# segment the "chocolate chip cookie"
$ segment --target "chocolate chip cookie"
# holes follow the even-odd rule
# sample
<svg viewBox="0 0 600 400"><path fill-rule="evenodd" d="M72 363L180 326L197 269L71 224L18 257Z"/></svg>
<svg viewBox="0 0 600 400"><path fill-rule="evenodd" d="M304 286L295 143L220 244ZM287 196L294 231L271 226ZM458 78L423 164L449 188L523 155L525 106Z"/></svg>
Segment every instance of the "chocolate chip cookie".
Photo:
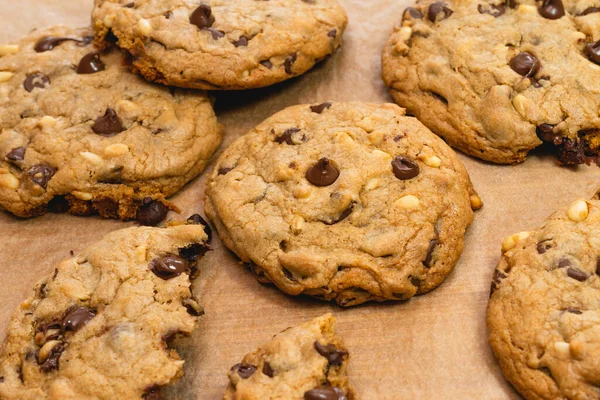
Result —
<svg viewBox="0 0 600 400"><path fill-rule="evenodd" d="M202 310L192 295L190 277L194 273L197 260L208 250L204 225L191 223L168 228L136 227L113 232L79 254L60 262L55 270L35 287L34 295L22 303L13 315L7 330L7 337L0 352L0 398L7 400L74 399L158 399L160 387L175 381L183 375L183 360L167 344L177 334L190 335Z"/></svg>
<svg viewBox="0 0 600 400"><path fill-rule="evenodd" d="M403 12L402 21L393 31L383 53L383 77L397 103L415 115L435 133L443 137L450 145L476 157L496 163L516 163L524 161L528 152L545 142L554 147L561 163L567 165L600 163L600 83L597 78L600 71L600 0L497 0L435 1L421 1Z"/></svg>
<svg viewBox="0 0 600 400"><path fill-rule="evenodd" d="M327 103L294 106L277 113L231 145L219 159L207 187L206 213L213 221L224 244L248 264L261 282L273 282L284 292L291 295L305 294L349 306L372 300L404 300L437 287L453 268L462 251L464 232L473 220L473 208L481 207L481 201L474 191L466 171L454 152L416 119L404 116L404 110L393 104L345 103Z"/></svg>
<svg viewBox="0 0 600 400"><path fill-rule="evenodd" d="M32 217L50 211L68 211L79 216L96 212L105 217L138 220L145 224L155 224L164 218L169 208L176 208L163 198L172 195L201 172L220 143L221 131L208 97L201 93L154 86L123 68L119 51L97 52L92 45L93 33L88 29L73 29L59 26L43 31L36 31L16 45L0 45L0 185L0 207L20 217Z"/></svg>
<svg viewBox="0 0 600 400"><path fill-rule="evenodd" d="M487 312L487 322L489 341L505 376L526 399L600 399L600 275L600 200L597 194L592 200L578 200L555 213L538 229L513 235L504 240L502 258L493 275L492 290Z"/></svg>
<svg viewBox="0 0 600 400"><path fill-rule="evenodd" d="M295 400L354 400L355 396L348 382L346 371L348 360L348 353L341 340L334 332L335 318L329 313L302 325L288 329L276 335L267 343L252 353L245 356L241 363L235 364L229 372L230 383L222 400L245 399L243 400L274 400L278 399Z"/></svg>
<svg viewBox="0 0 600 400"><path fill-rule="evenodd" d="M96 32L97 43L101 46L113 41L130 54L134 69L149 80L175 86L214 90L245 89L267 86L304 73L333 52L340 46L347 21L346 13L337 0L272 0L268 1L246 0L194 0L185 2L173 0L132 1L128 0L96 0L92 19Z"/></svg>

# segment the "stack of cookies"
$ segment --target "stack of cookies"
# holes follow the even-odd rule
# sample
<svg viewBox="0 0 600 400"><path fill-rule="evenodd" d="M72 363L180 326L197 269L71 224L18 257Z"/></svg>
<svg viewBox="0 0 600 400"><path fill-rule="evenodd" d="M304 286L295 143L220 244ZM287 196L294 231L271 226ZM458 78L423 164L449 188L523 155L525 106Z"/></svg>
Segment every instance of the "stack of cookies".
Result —
<svg viewBox="0 0 600 400"><path fill-rule="evenodd" d="M0 354L0 399L161 399L161 389L183 377L183 359L170 345L174 337L191 335L204 311L193 293L193 283L212 239L211 225L199 214L163 223L169 213L181 210L171 198L211 165L206 185L205 211L220 239L262 283L271 283L289 296L303 295L349 307L369 302L404 301L439 287L457 264L464 246L466 232L483 203L455 149L482 160L500 164L522 163L531 150L546 143L562 165L600 164L600 6L598 0L421 1L399 13L399 20L383 49L382 76L396 104L316 100L281 110L235 141L214 161L223 134L208 91L245 90L273 85L305 73L339 49L349 19L337 0L213 0L169 1L94 0L91 28L57 26L33 32L16 44L0 45L0 208L24 219L55 211L135 221L144 226L119 230L58 264L13 315ZM502 242L502 259L493 274L487 317L489 342L507 379L528 399L600 399L598 294L600 289L600 199L589 200L579 199L550 217L539 229L511 235ZM327 314L278 334L230 368L223 400L357 400L348 375L349 351L334 329L336 318Z"/></svg>

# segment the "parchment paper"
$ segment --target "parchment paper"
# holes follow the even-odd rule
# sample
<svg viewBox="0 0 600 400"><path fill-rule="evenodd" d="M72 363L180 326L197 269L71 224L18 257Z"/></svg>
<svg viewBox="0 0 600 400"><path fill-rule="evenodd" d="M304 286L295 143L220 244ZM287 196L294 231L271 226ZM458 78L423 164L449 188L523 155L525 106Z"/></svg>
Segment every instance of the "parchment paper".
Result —
<svg viewBox="0 0 600 400"><path fill-rule="evenodd" d="M169 399L219 399L227 383L226 373L231 366L281 330L332 310L338 317L338 332L344 337L351 354L349 373L360 399L519 399L518 395L504 379L487 343L485 324L485 311L492 272L500 256L500 244L506 235L536 227L556 208L577 198L591 196L600 185L600 169L596 167L565 168L557 166L554 158L542 150L534 152L524 164L517 166L495 166L461 155L475 185L485 204L467 234L465 250L455 270L441 287L430 293L403 303L370 304L345 310L333 305L305 298L289 298L273 287L261 285L215 237L211 252L201 262L202 273L195 283L195 291L206 311L193 337L179 342L179 348L186 361L185 378L166 392ZM357 100L377 102L391 101L380 77L380 54L387 36L411 0L341 0L351 18L343 47L336 55L304 76L289 82L262 90L217 94L217 114L225 128L223 144L214 159L234 140L278 110L293 104ZM30 293L33 285L52 270L57 261L85 248L108 232L132 225L117 221L52 214L29 220L20 220L0 211L0 338L4 336L10 313ZM14 41L34 28L60 23L82 26L89 23L92 0L0 0L0 43ZM172 199L183 210L181 218L202 210L205 179L204 175L191 183Z"/></svg>

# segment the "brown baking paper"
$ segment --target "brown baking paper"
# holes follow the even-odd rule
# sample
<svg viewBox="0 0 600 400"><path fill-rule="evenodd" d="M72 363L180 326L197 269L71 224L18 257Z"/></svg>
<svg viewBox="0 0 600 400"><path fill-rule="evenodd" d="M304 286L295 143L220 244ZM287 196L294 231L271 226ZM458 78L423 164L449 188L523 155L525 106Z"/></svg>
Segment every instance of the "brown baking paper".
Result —
<svg viewBox="0 0 600 400"><path fill-rule="evenodd" d="M523 165L498 167L460 154L484 203L467 234L464 252L454 271L442 286L430 293L405 302L365 305L348 309L310 299L286 297L274 287L261 285L216 238L211 252L201 261L201 273L193 288L206 312L192 338L179 341L179 350L186 361L184 379L166 391L168 399L219 399L226 386L228 369L245 355L283 329L330 311L338 317L338 330L345 340L352 356L348 373L360 399L519 399L518 395L504 379L487 343L485 317L492 272L500 256L500 244L506 235L536 227L556 208L577 198L591 196L600 185L600 169L596 167L565 168L557 166L554 157L536 150ZM269 88L245 92L218 93L216 107L219 120L225 127L223 144L204 175L189 184L172 199L182 210L181 218L202 211L205 180L219 154L238 137L277 111L294 104L357 100L377 102L391 101L380 77L380 55L387 37L409 0L340 0L346 8L350 21L342 49L332 58L300 78ZM133 224L99 218L52 214L23 221L0 211L0 337L4 337L10 315L22 300L31 295L33 284L52 271L57 261L83 249L110 232ZM3 0L0 15L0 43L14 41L32 29L59 23L81 26L89 23L92 0Z"/></svg>

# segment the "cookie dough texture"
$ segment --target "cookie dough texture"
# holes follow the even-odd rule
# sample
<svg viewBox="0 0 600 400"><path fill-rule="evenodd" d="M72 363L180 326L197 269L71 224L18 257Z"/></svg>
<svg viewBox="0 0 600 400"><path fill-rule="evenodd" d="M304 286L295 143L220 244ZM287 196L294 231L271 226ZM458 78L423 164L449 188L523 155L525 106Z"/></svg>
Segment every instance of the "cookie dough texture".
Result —
<svg viewBox="0 0 600 400"><path fill-rule="evenodd" d="M118 45L131 54L134 68L149 80L169 85L210 90L255 88L270 85L304 73L325 57L333 53L342 44L342 36L347 23L346 13L337 0L272 0L268 1L248 0L196 0L184 2L179 0L148 0L132 2L125 0L96 0L92 18L97 40L100 45L116 37Z"/></svg>
<svg viewBox="0 0 600 400"><path fill-rule="evenodd" d="M190 268L165 280L152 271L153 263L166 256L176 258L178 254L186 255L188 259L178 257L186 266L193 268L195 258L190 256L190 249L205 248L206 236L203 225L182 225L169 228L138 227L116 231L75 256L60 262L54 272L35 287L33 296L24 301L12 316L0 355L0 398L7 400L124 399L139 399L154 393L160 387L180 378L184 362L175 351L168 348L166 341L175 334L189 335L195 328L199 307L191 295Z"/></svg>
<svg viewBox="0 0 600 400"><path fill-rule="evenodd" d="M53 198L76 215L98 212L106 217L134 219L138 208L146 197L162 202L201 172L221 141L221 128L215 117L210 100L202 93L153 86L124 68L118 50L93 56L92 30L58 26L44 31L35 31L15 46L3 46L15 50L0 58L0 206L18 216L27 217L43 214ZM47 37L77 39L56 42L51 50L47 46L39 52L34 47Z"/></svg>
<svg viewBox="0 0 600 400"><path fill-rule="evenodd" d="M252 353L245 356L241 363L234 365L229 372L230 383L222 400L274 400L278 399L295 400L311 399L355 400L354 392L349 385L346 370L349 357L341 339L334 332L335 319L329 313L300 326L289 328L276 335L267 343ZM324 391L330 397L317 397L318 390Z"/></svg>
<svg viewBox="0 0 600 400"><path fill-rule="evenodd" d="M248 264L261 282L273 282L284 292L291 295L305 294L349 306L372 300L406 299L437 287L453 268L463 250L463 235L473 219L472 207L480 208L481 202L473 189L466 171L454 152L441 140L414 118L404 117L404 110L393 104L343 103L324 103L319 105L299 105L281 111L232 144L220 158L207 186L206 213L213 221L224 244ZM307 179L315 180L315 167L329 170L318 186ZM406 165L392 166L399 156L404 157Z"/></svg>
<svg viewBox="0 0 600 400"><path fill-rule="evenodd" d="M395 101L414 115L435 133L441 136L452 146L473 156L497 163L521 163L529 151L547 141L557 147L559 160L564 164L600 163L600 95L600 81L596 78L600 72L600 3L596 0L550 0L546 1L522 0L509 2L464 0L437 2L417 1L412 11L406 11L391 35L383 52L383 77ZM538 63L532 68L523 68L527 65L522 58L519 73L509 65L520 53L530 53ZM556 20L548 18L551 10L558 17L562 8L565 14Z"/></svg>
<svg viewBox="0 0 600 400"><path fill-rule="evenodd" d="M600 399L600 312L598 300L600 292L600 201L597 196L591 200L579 200L553 214L539 229L519 234L516 240L509 238L504 242L502 258L493 276L492 292L487 311L487 322L489 341L505 376L526 399Z"/></svg>

